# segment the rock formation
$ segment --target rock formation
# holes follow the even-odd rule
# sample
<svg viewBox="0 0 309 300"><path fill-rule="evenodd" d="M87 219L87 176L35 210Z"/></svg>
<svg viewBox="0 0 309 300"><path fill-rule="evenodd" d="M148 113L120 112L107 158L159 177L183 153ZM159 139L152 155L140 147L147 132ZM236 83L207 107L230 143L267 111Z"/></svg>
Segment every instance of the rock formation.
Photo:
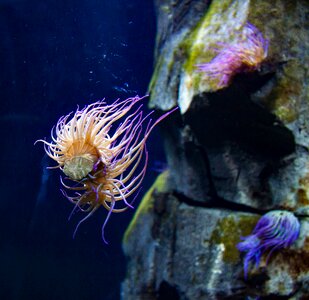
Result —
<svg viewBox="0 0 309 300"><path fill-rule="evenodd" d="M200 0L155 0L158 28L155 54L156 66L150 85L151 107L163 111L178 105L181 111L168 121L162 129L169 168L159 176L153 186L144 197L124 237L123 247L128 259L127 276L122 285L122 298L127 299L309 299L309 166L308 145L309 123L308 119L309 99L308 78L309 54L309 2L305 1ZM263 255L259 267L251 266L247 278L244 277L242 256L236 248L241 236L249 235L260 216L273 209L292 211L301 223L299 238L291 247L274 252L269 261ZM269 42L267 56L255 70L240 70L224 88L197 69L197 65L210 61L219 53L216 47L236 43L248 22L256 27Z"/></svg>

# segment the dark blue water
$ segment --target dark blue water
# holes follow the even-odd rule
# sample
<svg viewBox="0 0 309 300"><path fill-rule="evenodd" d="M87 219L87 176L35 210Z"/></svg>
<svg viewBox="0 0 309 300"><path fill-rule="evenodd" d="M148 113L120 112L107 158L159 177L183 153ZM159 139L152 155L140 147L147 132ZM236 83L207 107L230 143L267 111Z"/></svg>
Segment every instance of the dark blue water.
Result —
<svg viewBox="0 0 309 300"><path fill-rule="evenodd" d="M104 97L110 102L116 99L145 94L153 68L153 51L155 35L155 19L152 0L61 0L0 0L0 32L1 36L0 59L1 64L0 81L1 104L0 109L1 150L0 243L0 299L119 299L120 283L125 274L125 259L121 249L121 238L132 216L132 212L113 215L105 230L109 245L105 245L101 239L101 229L106 213L103 208L81 226L75 239L71 237L78 219L74 217L69 223L67 219L73 207L60 193L59 170L45 170L46 166L55 164L44 153L42 145L32 145L39 138L49 138L51 129L60 116L76 109L77 104L83 106ZM161 159L162 149L153 142L156 137L155 132L148 147L152 161ZM156 175L150 167L144 185L144 191Z"/></svg>

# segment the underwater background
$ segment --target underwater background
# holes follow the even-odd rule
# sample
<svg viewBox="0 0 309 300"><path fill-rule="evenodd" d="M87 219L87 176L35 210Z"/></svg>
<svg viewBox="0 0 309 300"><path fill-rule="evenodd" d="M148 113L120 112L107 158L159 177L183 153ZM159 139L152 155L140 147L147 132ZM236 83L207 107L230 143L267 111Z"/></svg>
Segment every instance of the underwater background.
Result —
<svg viewBox="0 0 309 300"><path fill-rule="evenodd" d="M1 36L0 59L1 63L0 84L1 102L0 127L2 139L1 152L0 259L0 299L120 299L120 283L125 275L125 260L121 247L122 236L133 214L132 210L112 216L106 228L106 235L109 245L105 245L101 238L101 227L107 212L102 208L91 219L80 226L75 239L71 237L79 218L76 214L68 223L68 217L73 207L60 192L59 170L47 170L46 166L51 166L55 163L45 155L42 144L33 145L36 140L42 138L50 139L50 130L61 116L96 101L105 98L109 104L118 98L124 99L132 96L145 94L153 69L153 51L156 31L153 1L136 0L132 1L118 0L66 0L62 1L44 0L0 0L0 32ZM150 156L149 168L143 184L142 196L157 174L153 167L156 162L165 162L162 150L157 129L148 141Z"/></svg>
<svg viewBox="0 0 309 300"><path fill-rule="evenodd" d="M0 299L33 299L216 300L261 300L278 299L309 300L309 95L308 91L309 57L309 1L228 0L44 1L0 0L1 66L1 83L0 129L2 135L0 217ZM90 119L74 122L60 121L57 146L49 145L53 158L64 165L64 173L72 180L82 180L86 188L72 200L91 215L99 204L112 209L116 200L122 200L128 207L133 199L124 199L140 183L149 151L148 171L134 208L122 214L113 214L104 231L108 246L102 240L101 229L108 212L101 208L72 236L77 224L85 214L71 213L74 207L61 192L60 171L45 168L57 164L45 154L43 143L34 144L36 140L50 141L52 128L60 118L104 98L109 105L119 98L126 102L118 102L109 112L115 113L109 122L104 110L92 110ZM116 118L128 103L136 104L126 119ZM145 112L147 106L157 112L144 118L137 107L143 100ZM118 125L108 141L100 139L112 123ZM160 127L151 133L146 146L144 142L152 128L147 122L151 118L154 125L161 120ZM151 97L126 99L137 95L143 96L149 91ZM58 146L67 156L59 158ZM70 137L74 139L74 144L64 143ZM113 147L105 153L105 145ZM68 190L79 190L74 186Z"/></svg>

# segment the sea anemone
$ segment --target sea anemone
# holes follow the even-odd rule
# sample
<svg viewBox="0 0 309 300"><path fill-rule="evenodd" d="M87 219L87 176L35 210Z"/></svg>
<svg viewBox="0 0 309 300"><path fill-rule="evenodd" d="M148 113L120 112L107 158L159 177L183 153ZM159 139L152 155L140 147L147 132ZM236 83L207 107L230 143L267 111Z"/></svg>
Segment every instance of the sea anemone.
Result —
<svg viewBox="0 0 309 300"><path fill-rule="evenodd" d="M262 216L256 225L251 235L242 238L243 241L237 245L238 251L245 252L244 265L244 270L245 278L247 277L248 269L250 263L255 262L256 269L259 265L261 256L264 252L269 251L266 260L266 264L273 251L279 249L288 247L293 244L299 235L300 227L300 223L293 213L287 211L277 210L269 212Z"/></svg>
<svg viewBox="0 0 309 300"><path fill-rule="evenodd" d="M109 105L102 101L91 104L80 110L60 118L56 126L52 130L51 135L52 141L38 140L43 142L47 155L56 161L58 165L52 168L60 168L64 173L71 184L65 183L61 177L62 184L67 190L75 191L75 195L69 196L65 191L61 191L74 206L71 216L77 208L87 214L77 225L73 235L74 236L80 224L91 216L102 205L109 211L102 228L102 237L105 243L104 228L112 212L122 212L132 206L126 199L137 191L145 175L148 158L146 143L147 138L154 127L177 108L166 113L154 122L149 118L153 111L144 117L141 104L137 105L143 98L137 96L123 101L118 100ZM115 203L123 200L124 207L116 208Z"/></svg>
<svg viewBox="0 0 309 300"><path fill-rule="evenodd" d="M218 87L222 88L228 85L235 74L242 72L251 72L259 69L262 62L267 57L268 49L268 40L264 38L261 32L253 25L247 22L243 30L234 43L229 44L225 43L217 43L217 47L214 49L217 54L210 62L198 64L197 66L198 70L208 77L218 82Z"/></svg>

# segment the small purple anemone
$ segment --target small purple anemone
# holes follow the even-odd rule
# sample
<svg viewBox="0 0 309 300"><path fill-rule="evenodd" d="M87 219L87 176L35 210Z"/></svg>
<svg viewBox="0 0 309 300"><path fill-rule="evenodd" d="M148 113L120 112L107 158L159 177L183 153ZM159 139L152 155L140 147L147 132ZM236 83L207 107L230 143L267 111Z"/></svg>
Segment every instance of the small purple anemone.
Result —
<svg viewBox="0 0 309 300"><path fill-rule="evenodd" d="M261 256L264 252L269 251L266 261L266 264L273 251L282 248L286 248L293 244L299 235L300 227L300 223L293 213L281 210L275 210L269 212L262 216L256 225L251 235L241 238L243 241L237 244L238 250L246 253L244 259L244 272L245 278L247 277L248 269L250 263L255 261L255 268L259 266Z"/></svg>
<svg viewBox="0 0 309 300"><path fill-rule="evenodd" d="M259 69L261 64L267 56L269 43L267 39L264 38L262 34L255 26L248 22L244 26L242 31L233 43L218 43L214 49L217 54L210 62L202 63L196 66L199 72L201 72L207 77L218 82L218 87L221 88L226 87L237 73L254 71Z"/></svg>

